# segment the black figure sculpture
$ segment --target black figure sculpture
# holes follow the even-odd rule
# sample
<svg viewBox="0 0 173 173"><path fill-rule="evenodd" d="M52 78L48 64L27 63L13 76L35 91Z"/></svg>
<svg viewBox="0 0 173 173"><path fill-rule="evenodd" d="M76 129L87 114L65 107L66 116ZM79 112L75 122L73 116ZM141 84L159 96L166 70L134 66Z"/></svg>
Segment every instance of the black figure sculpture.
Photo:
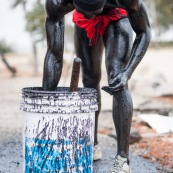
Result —
<svg viewBox="0 0 173 173"><path fill-rule="evenodd" d="M48 47L44 67L43 86L44 90L55 90L60 79L63 64L64 34L64 16L68 13L75 9L73 16L73 21L75 24L75 47L76 55L82 59L83 82L84 87L95 88L98 92L99 110L96 114L95 125L95 135L94 160L101 159L101 151L97 139L97 132L98 116L101 108L100 93L101 65L103 48L105 48L106 66L109 85L101 88L105 91L112 95L113 95L113 118L116 129L117 139L117 154L114 159L113 167L107 172L118 173L130 173L129 160L129 140L133 106L131 96L128 87L128 81L147 50L151 37L151 30L145 6L142 0L46 0L46 12L47 10L46 27ZM133 30L136 35L136 37L133 43Z"/></svg>

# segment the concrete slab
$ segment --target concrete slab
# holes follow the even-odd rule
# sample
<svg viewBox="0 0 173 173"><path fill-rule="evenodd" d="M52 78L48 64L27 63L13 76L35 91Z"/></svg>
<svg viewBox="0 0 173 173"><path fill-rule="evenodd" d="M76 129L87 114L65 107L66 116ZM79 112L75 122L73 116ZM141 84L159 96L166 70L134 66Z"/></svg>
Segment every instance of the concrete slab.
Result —
<svg viewBox="0 0 173 173"><path fill-rule="evenodd" d="M107 136L101 136L99 140L102 150L103 154L103 158L101 160L97 161L94 162L94 169L93 173L107 173L111 166L112 166L109 160L110 160L110 157L116 154L116 141L113 139ZM130 161L132 172L133 173L157 173L155 166L148 161L140 157L130 154Z"/></svg>

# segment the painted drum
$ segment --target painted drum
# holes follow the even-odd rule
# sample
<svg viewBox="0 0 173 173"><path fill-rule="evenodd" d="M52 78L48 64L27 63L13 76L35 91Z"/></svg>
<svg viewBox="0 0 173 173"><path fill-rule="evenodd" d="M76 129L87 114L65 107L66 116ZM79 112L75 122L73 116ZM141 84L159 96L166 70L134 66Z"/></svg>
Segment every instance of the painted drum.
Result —
<svg viewBox="0 0 173 173"><path fill-rule="evenodd" d="M69 92L69 88L60 87L55 91L45 91L40 87L36 87L32 88L24 88L22 91L22 99L20 107L23 113L23 127L24 169L24 173L47 173L45 172L54 173L92 173L93 151L94 135L95 117L95 113L98 109L97 96L96 90L89 88L79 88L77 92Z"/></svg>

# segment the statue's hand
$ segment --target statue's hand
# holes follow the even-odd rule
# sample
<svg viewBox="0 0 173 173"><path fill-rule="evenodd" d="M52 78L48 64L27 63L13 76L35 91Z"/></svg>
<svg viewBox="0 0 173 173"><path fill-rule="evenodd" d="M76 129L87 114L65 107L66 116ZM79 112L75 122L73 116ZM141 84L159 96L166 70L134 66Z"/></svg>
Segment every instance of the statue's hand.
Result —
<svg viewBox="0 0 173 173"><path fill-rule="evenodd" d="M115 93L123 90L127 83L128 79L128 77L126 73L122 73L118 74L115 78L112 78L109 82L109 86L103 86L102 89L103 90L111 95L115 94Z"/></svg>

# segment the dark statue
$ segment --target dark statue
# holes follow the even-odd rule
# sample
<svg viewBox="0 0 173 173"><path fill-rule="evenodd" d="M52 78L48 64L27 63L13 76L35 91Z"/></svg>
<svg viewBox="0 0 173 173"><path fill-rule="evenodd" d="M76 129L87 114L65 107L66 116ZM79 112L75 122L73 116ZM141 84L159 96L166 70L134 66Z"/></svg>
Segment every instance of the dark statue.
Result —
<svg viewBox="0 0 173 173"><path fill-rule="evenodd" d="M75 40L75 47L76 55L82 59L82 63L83 81L84 87L93 88L97 89L98 93L99 109L96 113L95 123L94 156L94 160L97 160L101 158L101 150L97 138L98 118L101 106L100 95L101 66L103 49L105 48L105 60L109 85L101 88L112 96L113 96L113 120L116 128L117 140L117 154L113 159L112 168L107 172L118 173L127 173L131 172L129 165L129 144L130 132L133 108L131 96L128 87L128 81L131 77L134 71L142 59L148 47L151 37L151 30L145 6L142 0L46 0L46 12L47 10L46 27L48 48L45 60L44 68L43 85L44 90L55 90L60 79L63 65L64 35L64 16L68 13L75 9L73 16L73 21L75 24L75 32L74 36ZM136 36L133 42L133 31L135 32Z"/></svg>

